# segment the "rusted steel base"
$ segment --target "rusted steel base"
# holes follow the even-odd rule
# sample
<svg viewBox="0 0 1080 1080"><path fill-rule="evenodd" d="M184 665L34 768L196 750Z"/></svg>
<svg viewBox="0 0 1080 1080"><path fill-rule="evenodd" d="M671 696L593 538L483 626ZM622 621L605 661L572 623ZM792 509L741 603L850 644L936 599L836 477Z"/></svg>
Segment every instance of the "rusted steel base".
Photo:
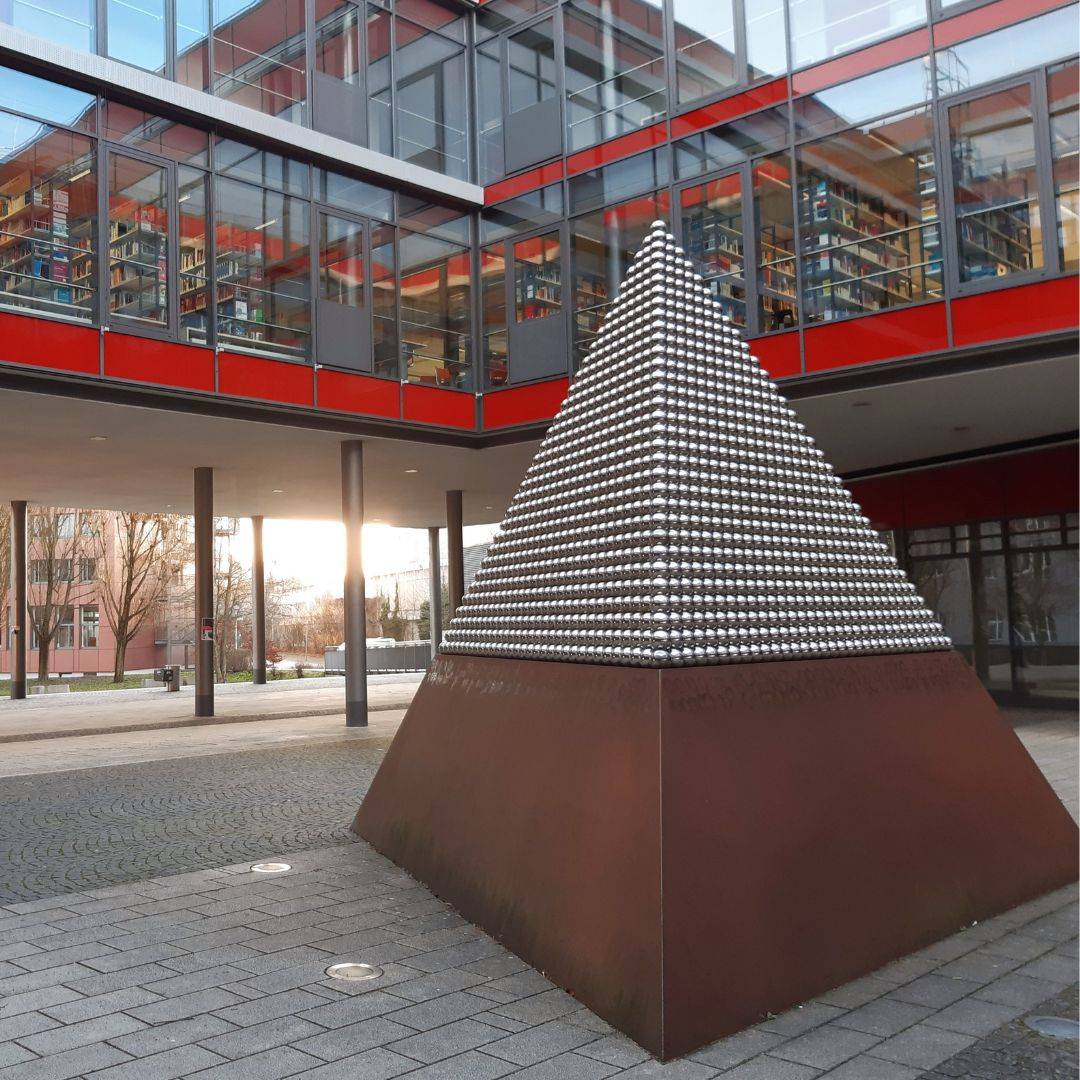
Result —
<svg viewBox="0 0 1080 1080"><path fill-rule="evenodd" d="M958 930L1077 878L1077 827L961 657L941 652L660 670L440 655L421 687L354 822L354 830L512 950L661 1059L684 1054Z"/></svg>

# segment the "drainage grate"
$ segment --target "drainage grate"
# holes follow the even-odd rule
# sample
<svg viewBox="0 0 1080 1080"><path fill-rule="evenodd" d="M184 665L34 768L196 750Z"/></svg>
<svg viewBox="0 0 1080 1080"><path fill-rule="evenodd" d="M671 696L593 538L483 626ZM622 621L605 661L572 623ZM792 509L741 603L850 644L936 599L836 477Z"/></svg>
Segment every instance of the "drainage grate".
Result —
<svg viewBox="0 0 1080 1080"><path fill-rule="evenodd" d="M331 966L326 969L326 974L332 978L351 981L360 981L376 979L382 976L383 972L381 968L363 963L349 962L343 962Z"/></svg>
<svg viewBox="0 0 1080 1080"><path fill-rule="evenodd" d="M1032 1016L1025 1018L1025 1025L1041 1035L1055 1038L1076 1040L1080 1039L1080 1022L1069 1018L1045 1016Z"/></svg>
<svg viewBox="0 0 1080 1080"><path fill-rule="evenodd" d="M291 864L284 862L264 862L251 865L250 869L254 872L272 874L283 873L291 870Z"/></svg>

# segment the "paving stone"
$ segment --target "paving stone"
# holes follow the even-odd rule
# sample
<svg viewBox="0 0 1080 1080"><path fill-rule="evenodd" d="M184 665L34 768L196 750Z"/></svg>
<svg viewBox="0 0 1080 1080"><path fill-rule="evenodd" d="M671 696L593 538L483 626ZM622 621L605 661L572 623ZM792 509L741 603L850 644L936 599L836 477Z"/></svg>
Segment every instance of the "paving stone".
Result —
<svg viewBox="0 0 1080 1080"><path fill-rule="evenodd" d="M301 1075L305 1076L319 1064L316 1059L290 1048L278 1048L242 1059L227 1062L193 1074L186 1074L193 1080L279 1080L284 1077Z"/></svg>
<svg viewBox="0 0 1080 1080"><path fill-rule="evenodd" d="M158 964L149 964L125 969L114 972L89 974L85 977L74 977L70 980L65 980L65 985L83 994L92 996L99 995L134 986L141 986L176 974Z"/></svg>
<svg viewBox="0 0 1080 1080"><path fill-rule="evenodd" d="M103 958L110 955L118 955L112 947L102 942L88 941L59 949L39 950L33 954L19 957L17 961L19 967L27 971L34 971L53 966L57 966L73 962L82 962ZM87 966L94 967L89 962Z"/></svg>
<svg viewBox="0 0 1080 1080"><path fill-rule="evenodd" d="M407 1008L407 1004L403 1000L383 991L376 991L369 994L347 998L327 1004L319 1001L299 1014L306 1020L316 1023L325 1028L336 1028L359 1022L373 1017Z"/></svg>
<svg viewBox="0 0 1080 1080"><path fill-rule="evenodd" d="M146 1026L140 1021L124 1013L114 1013L73 1024L57 1025L49 1020L50 1029L32 1035L19 1037L20 1043L38 1055L56 1055L75 1048L109 1040L141 1029Z"/></svg>
<svg viewBox="0 0 1080 1080"><path fill-rule="evenodd" d="M649 1054L631 1040L621 1035L610 1035L579 1047L574 1053L597 1059L621 1069L625 1069L648 1060Z"/></svg>
<svg viewBox="0 0 1080 1080"><path fill-rule="evenodd" d="M823 1075L821 1080L914 1080L922 1075L922 1070L895 1062L860 1054Z"/></svg>
<svg viewBox="0 0 1080 1080"><path fill-rule="evenodd" d="M81 1079L87 1074L129 1060L128 1055L105 1043L97 1043L67 1051L44 1058L19 1063L0 1069L0 1080L72 1080L77 1077Z"/></svg>
<svg viewBox="0 0 1080 1080"><path fill-rule="evenodd" d="M428 1065L408 1074L410 1080L495 1080L514 1071L515 1067L512 1063L489 1056L482 1052L474 1050L458 1056Z"/></svg>
<svg viewBox="0 0 1080 1080"><path fill-rule="evenodd" d="M131 1010L131 1014L142 1021L152 1024L161 1024L227 1008L241 1001L238 997L219 988L215 988L173 998L163 999L154 1003Z"/></svg>
<svg viewBox="0 0 1080 1080"><path fill-rule="evenodd" d="M538 972L526 967L503 977L497 977L474 991L479 995L490 998L495 1001L508 1002L531 996L555 988L552 983ZM520 968L522 963L515 957L492 956L478 963L462 965L469 971L482 971L494 967L500 967L511 961Z"/></svg>
<svg viewBox="0 0 1080 1080"><path fill-rule="evenodd" d="M136 1057L146 1057L159 1054L167 1050L209 1039L232 1030L229 1024L211 1015L202 1015L163 1024L109 1040L114 1045Z"/></svg>
<svg viewBox="0 0 1080 1080"><path fill-rule="evenodd" d="M882 996L895 988L895 983L889 982L870 976L866 976L817 996L816 1001L822 1003L847 1009L854 1009Z"/></svg>
<svg viewBox="0 0 1080 1080"><path fill-rule="evenodd" d="M916 1068L930 1069L967 1047L974 1041L973 1037L924 1024L920 1024L906 1030L876 1046L870 1051L870 1055Z"/></svg>
<svg viewBox="0 0 1080 1080"><path fill-rule="evenodd" d="M197 1046L192 1045L179 1047L156 1055L125 1063L93 1074L93 1080L175 1080L223 1062L223 1058Z"/></svg>
<svg viewBox="0 0 1080 1080"><path fill-rule="evenodd" d="M729 1069L750 1059L764 1054L786 1040L785 1035L756 1028L751 1028L728 1037L699 1050L689 1056L695 1061L717 1069Z"/></svg>
<svg viewBox="0 0 1080 1080"><path fill-rule="evenodd" d="M304 1080L387 1080L416 1069L417 1063L413 1060L403 1057L383 1048L375 1049L309 1070L304 1073Z"/></svg>
<svg viewBox="0 0 1080 1080"><path fill-rule="evenodd" d="M800 1035L843 1014L845 1010L818 1002L812 1002L766 1020L758 1025L758 1029L791 1038Z"/></svg>
<svg viewBox="0 0 1080 1080"><path fill-rule="evenodd" d="M481 1013L490 1008L490 1002L466 992L457 992L405 1007L394 1013L392 1019L417 1030L426 1030L444 1025L456 1020ZM574 1008L580 1007L575 1001Z"/></svg>
<svg viewBox="0 0 1080 1080"><path fill-rule="evenodd" d="M187 973L250 959L261 954L246 945L229 944L198 951L184 951L174 957L161 960L162 966L179 973Z"/></svg>
<svg viewBox="0 0 1080 1080"><path fill-rule="evenodd" d="M281 994L271 995L248 1002L230 1002L223 1006L213 1006L205 1011L215 1011L220 1018L238 1026L250 1026L280 1017L300 1013L304 1010L324 1004L323 1000L306 991L300 990L292 990ZM222 993L219 989L208 993Z"/></svg>
<svg viewBox="0 0 1080 1080"><path fill-rule="evenodd" d="M1013 972L980 990L976 996L981 1000L1007 1005L1012 1005L1029 1008L1061 991L1063 984L1042 979L1036 979Z"/></svg>
<svg viewBox="0 0 1080 1080"><path fill-rule="evenodd" d="M835 1020L836 1025L883 1037L888 1037L932 1015L934 1011L929 1007L887 998L872 1001Z"/></svg>
<svg viewBox="0 0 1080 1080"><path fill-rule="evenodd" d="M576 1053L567 1053L528 1067L514 1074L520 1080L602 1080L617 1073L618 1069L601 1061L582 1056Z"/></svg>
<svg viewBox="0 0 1080 1080"><path fill-rule="evenodd" d="M1016 974L1066 985L1076 980L1077 974L1077 965L1075 959L1051 953L1029 962L1016 969Z"/></svg>
<svg viewBox="0 0 1080 1080"><path fill-rule="evenodd" d="M410 1036L388 1046L390 1050L424 1063L430 1063L457 1055L504 1037L506 1033L500 1029L473 1019L466 1018Z"/></svg>
<svg viewBox="0 0 1080 1080"><path fill-rule="evenodd" d="M8 1018L24 1012L31 1012L37 1010L46 1011L59 1004L83 1000L82 995L64 986L51 986L28 992L4 997L2 1001L2 1017Z"/></svg>
<svg viewBox="0 0 1080 1080"><path fill-rule="evenodd" d="M125 951L118 951L110 949L108 953L85 959L86 966L103 973L117 971L159 961L183 954L182 950L168 943L159 943Z"/></svg>
<svg viewBox="0 0 1080 1080"><path fill-rule="evenodd" d="M902 1001L935 1009L943 1008L955 1001L980 989L981 983L932 974L920 977L890 992L889 999Z"/></svg>
<svg viewBox="0 0 1080 1080"><path fill-rule="evenodd" d="M383 1017L376 1017L328 1031L296 1043L296 1048L321 1060L330 1061L357 1054L363 1051L395 1042L415 1033L412 1029Z"/></svg>
<svg viewBox="0 0 1080 1080"><path fill-rule="evenodd" d="M408 971L412 977L393 986L391 991L394 995L417 1003L452 992L473 988L486 983L486 978L482 975L459 969L452 969L427 975L416 977L412 969L403 969Z"/></svg>
<svg viewBox="0 0 1080 1080"><path fill-rule="evenodd" d="M988 953L1001 955L1023 961L1030 961L1051 950L1052 943L1042 939L1029 936L1021 931L1006 936L986 945L984 950Z"/></svg>
<svg viewBox="0 0 1080 1080"><path fill-rule="evenodd" d="M579 1009L581 1004L564 991L559 989L552 989L499 1007L493 1011L531 1025L543 1023L566 1015Z"/></svg>
<svg viewBox="0 0 1080 1080"><path fill-rule="evenodd" d="M825 1070L831 1068L852 1057L869 1049L882 1040L879 1036L826 1023L769 1051L771 1056Z"/></svg>
<svg viewBox="0 0 1080 1080"><path fill-rule="evenodd" d="M556 1020L506 1037L485 1047L484 1052L522 1066L533 1064L562 1052L566 1052L593 1040L595 1036L588 1031L560 1020Z"/></svg>
<svg viewBox="0 0 1080 1080"><path fill-rule="evenodd" d="M255 1054L319 1034L325 1029L295 1016L287 1016L260 1024L242 1028L199 1040L201 1046L225 1058L237 1058Z"/></svg>
<svg viewBox="0 0 1080 1080"><path fill-rule="evenodd" d="M32 1060L35 1056L29 1051L13 1042L0 1043L0 1069Z"/></svg>
<svg viewBox="0 0 1080 1080"><path fill-rule="evenodd" d="M821 1070L807 1065L787 1061L766 1055L762 1055L746 1062L723 1074L724 1080L810 1080L821 1075Z"/></svg>
<svg viewBox="0 0 1080 1080"><path fill-rule="evenodd" d="M1024 1007L1004 1005L986 1001L973 997L969 997L959 1001L948 1007L927 1017L926 1021L929 1025L964 1034L980 1037L987 1035L1024 1012Z"/></svg>
<svg viewBox="0 0 1080 1080"><path fill-rule="evenodd" d="M23 1012L10 1017L0 1015L0 1042L23 1038L51 1029L59 1027L58 1023L48 1016L37 1012Z"/></svg>

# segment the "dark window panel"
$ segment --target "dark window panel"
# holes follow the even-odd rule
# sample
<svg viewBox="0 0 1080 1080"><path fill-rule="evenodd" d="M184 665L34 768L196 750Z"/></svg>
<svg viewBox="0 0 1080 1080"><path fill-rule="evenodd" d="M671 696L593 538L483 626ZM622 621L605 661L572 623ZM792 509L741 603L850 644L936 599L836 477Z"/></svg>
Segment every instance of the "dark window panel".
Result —
<svg viewBox="0 0 1080 1080"><path fill-rule="evenodd" d="M426 233L464 245L469 244L471 215L458 208L403 194L398 194L398 211L400 224L411 231Z"/></svg>
<svg viewBox="0 0 1080 1080"><path fill-rule="evenodd" d="M563 306L562 259L562 246L559 232L554 232L516 242L513 246L515 319L518 323L544 318L561 311Z"/></svg>
<svg viewBox="0 0 1080 1080"><path fill-rule="evenodd" d="M1080 83L1080 68L1075 60L1051 70L1047 75L1054 185L1057 220L1059 257L1062 270L1080 270L1080 114L1078 110L1078 87Z"/></svg>
<svg viewBox="0 0 1080 1080"><path fill-rule="evenodd" d="M395 251L394 227L385 225L373 228L371 240L372 317L372 336L373 370L377 376L395 379L399 378L401 368L397 334L397 267Z"/></svg>
<svg viewBox="0 0 1080 1080"><path fill-rule="evenodd" d="M569 179L568 186L571 213L578 213L628 197L635 194L662 186L668 182L667 149L649 151L597 169L579 173Z"/></svg>
<svg viewBox="0 0 1080 1080"><path fill-rule="evenodd" d="M397 15L402 16L428 29L436 31L460 43L464 43L466 21L460 5L451 0L445 3L434 0L395 0L394 10Z"/></svg>
<svg viewBox="0 0 1080 1080"><path fill-rule="evenodd" d="M795 235L792 206L792 171L790 153L784 152L754 162L752 170L754 221L758 264L757 279L759 331L763 333L797 326L798 310L796 296Z"/></svg>
<svg viewBox="0 0 1080 1080"><path fill-rule="evenodd" d="M507 109L509 113L517 112L555 96L556 86L554 23L553 19L546 19L509 36L507 40L509 99Z"/></svg>
<svg viewBox="0 0 1080 1080"><path fill-rule="evenodd" d="M210 336L208 239L207 216L207 175L197 170L181 166L177 171L179 270L179 323L181 340L192 343L207 344Z"/></svg>
<svg viewBox="0 0 1080 1080"><path fill-rule="evenodd" d="M128 320L148 326L167 327L169 320L168 293L168 267L170 236L168 175L165 167L111 151L108 166L108 310L112 319Z"/></svg>
<svg viewBox="0 0 1080 1080"><path fill-rule="evenodd" d="M542 226L555 223L563 217L562 184L554 184L494 205L484 210L481 217L481 242L485 244Z"/></svg>
<svg viewBox="0 0 1080 1080"><path fill-rule="evenodd" d="M733 174L685 189L680 193L681 234L686 252L703 275L716 301L733 322L742 327L747 326L746 291L744 268L744 243L742 217L743 204L740 173Z"/></svg>
<svg viewBox="0 0 1080 1080"><path fill-rule="evenodd" d="M292 194L306 196L310 194L310 171L307 163L294 161L281 155L255 148L234 140L219 138L214 141L214 171L261 185L273 187Z"/></svg>
<svg viewBox="0 0 1080 1080"><path fill-rule="evenodd" d="M504 150L502 72L499 41L493 41L478 46L474 52L475 74L478 90L476 106L476 120L480 183L489 183L502 177L506 173Z"/></svg>
<svg viewBox="0 0 1080 1080"><path fill-rule="evenodd" d="M316 172L319 197L323 202L341 209L385 220L393 220L393 192L364 181L318 168Z"/></svg>
<svg viewBox="0 0 1080 1080"><path fill-rule="evenodd" d="M526 20L552 6L555 0L491 0L476 9L476 31L478 40L482 40Z"/></svg>
<svg viewBox="0 0 1080 1080"><path fill-rule="evenodd" d="M482 344L485 387L490 388L506 385L509 377L508 337L506 293L506 264L503 244L497 244L480 250L480 277L482 320Z"/></svg>
<svg viewBox="0 0 1080 1080"><path fill-rule="evenodd" d="M371 149L393 156L394 146L391 89L391 14L370 2L367 6L367 48L368 144Z"/></svg>
<svg viewBox="0 0 1080 1080"><path fill-rule="evenodd" d="M364 247L363 226L355 222L320 212L319 217L319 298L358 309L364 306Z"/></svg>

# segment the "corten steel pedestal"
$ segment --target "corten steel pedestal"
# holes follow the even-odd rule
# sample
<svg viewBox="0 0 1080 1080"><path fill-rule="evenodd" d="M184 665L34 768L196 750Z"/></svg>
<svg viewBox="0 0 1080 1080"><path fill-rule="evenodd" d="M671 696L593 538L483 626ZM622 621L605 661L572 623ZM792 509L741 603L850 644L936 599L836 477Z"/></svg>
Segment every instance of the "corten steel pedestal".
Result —
<svg viewBox="0 0 1080 1080"><path fill-rule="evenodd" d="M839 985L962 928L1076 879L1077 832L1074 823L966 663L954 652L923 653L656 670L441 654L418 692L355 820L354 830L483 929L661 1059L680 1055Z"/></svg>
<svg viewBox="0 0 1080 1080"><path fill-rule="evenodd" d="M357 816L354 830L505 944L660 1058L685 1053L1076 877L1077 828L940 625L660 222L645 242L515 497Z"/></svg>

